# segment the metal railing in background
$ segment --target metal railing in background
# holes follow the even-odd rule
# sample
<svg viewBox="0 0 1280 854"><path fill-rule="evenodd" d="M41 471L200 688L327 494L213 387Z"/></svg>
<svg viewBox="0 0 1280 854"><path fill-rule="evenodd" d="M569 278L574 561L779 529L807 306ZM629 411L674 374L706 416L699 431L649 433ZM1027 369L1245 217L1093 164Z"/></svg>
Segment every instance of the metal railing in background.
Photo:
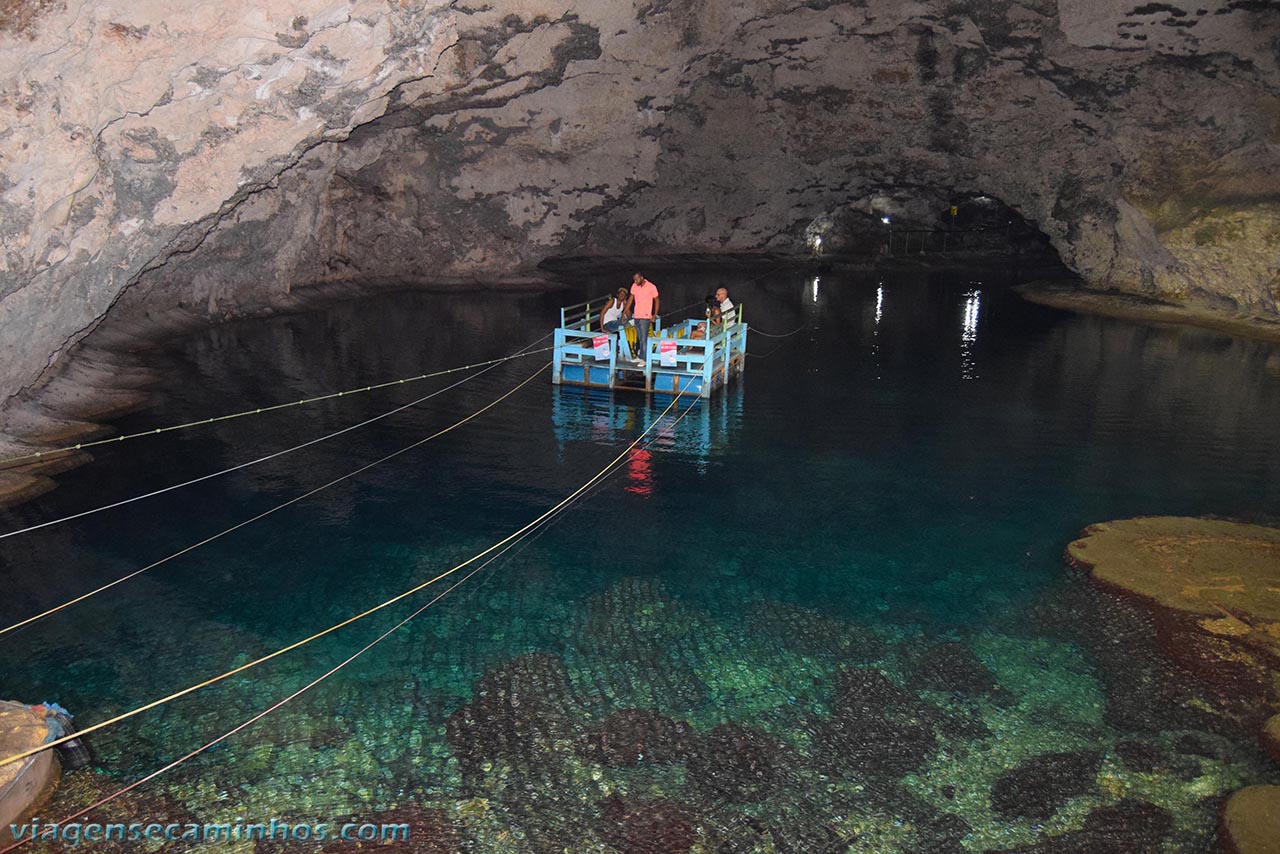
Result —
<svg viewBox="0 0 1280 854"><path fill-rule="evenodd" d="M1014 252L1015 238L1010 226L999 228L962 229L911 229L893 228L889 229L886 253L890 255L961 252Z"/></svg>

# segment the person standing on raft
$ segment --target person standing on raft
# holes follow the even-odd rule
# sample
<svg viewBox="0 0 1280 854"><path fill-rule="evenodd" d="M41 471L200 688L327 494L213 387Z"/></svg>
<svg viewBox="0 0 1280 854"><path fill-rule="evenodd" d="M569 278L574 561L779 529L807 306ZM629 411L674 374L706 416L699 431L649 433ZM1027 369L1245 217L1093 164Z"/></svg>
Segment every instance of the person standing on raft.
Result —
<svg viewBox="0 0 1280 854"><path fill-rule="evenodd" d="M632 317L637 333L637 354L642 357L631 361L636 365L643 365L647 357L647 339L654 321L658 316L660 304L659 292L655 285L638 272L633 275L633 282L626 308L624 312Z"/></svg>

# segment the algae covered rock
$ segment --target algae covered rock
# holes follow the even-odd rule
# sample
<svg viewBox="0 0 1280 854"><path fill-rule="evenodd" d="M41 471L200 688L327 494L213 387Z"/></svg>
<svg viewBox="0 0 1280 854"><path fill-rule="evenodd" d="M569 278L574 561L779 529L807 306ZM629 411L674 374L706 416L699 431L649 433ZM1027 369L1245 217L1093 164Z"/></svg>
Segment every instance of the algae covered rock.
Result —
<svg viewBox="0 0 1280 854"><path fill-rule="evenodd" d="M1221 836L1225 850L1234 854L1273 854L1280 849L1280 786L1257 785L1247 787L1236 792L1228 799L1223 812Z"/></svg>
<svg viewBox="0 0 1280 854"><path fill-rule="evenodd" d="M819 734L818 741L828 753L824 758L829 769L836 773L847 772L878 773L899 775L922 768L937 749L937 739L932 729L920 723L906 720L896 721L876 717L860 718L836 714Z"/></svg>
<svg viewBox="0 0 1280 854"><path fill-rule="evenodd" d="M103 803L93 812L91 821L128 824L139 820L139 816L145 816L147 821L184 825L209 819L197 816L186 803L173 795L154 786L141 786ZM97 770L87 769L76 773L65 775L41 815L65 816L82 809L85 805L102 801L118 792L123 785L119 779ZM141 850L137 842L111 837L83 846L83 850L104 854L131 854ZM57 845L57 850L73 850L70 846Z"/></svg>
<svg viewBox="0 0 1280 854"><path fill-rule="evenodd" d="M627 696L630 704L656 705L660 701L667 707L694 708L708 701L708 689L695 670L687 647L691 638L706 634L709 630L706 613L673 597L661 582L652 578L627 577L588 598L575 628L582 649L592 651L588 666L596 671L598 680L620 694Z"/></svg>
<svg viewBox="0 0 1280 854"><path fill-rule="evenodd" d="M1117 804L1094 809L1086 818L1084 827L1073 835L1078 843L1074 850L1094 852L1100 854L1156 850L1174 827L1173 816L1166 810L1154 804L1126 798Z"/></svg>
<svg viewBox="0 0 1280 854"><path fill-rule="evenodd" d="M1275 595L1280 557L1280 529L1213 519L1182 517L1146 517L1094 524L1085 530L1085 536L1069 544L1067 554L1072 563L1088 571L1099 582L1134 594L1195 618L1204 633L1235 639L1280 657L1280 596Z"/></svg>
<svg viewBox="0 0 1280 854"><path fill-rule="evenodd" d="M1067 550L1068 559L1107 588L1129 593L1156 605L1156 629L1162 649L1208 693L1204 729L1217 730L1223 726L1257 728L1274 709L1277 681L1276 664L1280 659L1280 596L1276 595L1280 566L1280 529L1213 519L1181 517L1144 517L1092 525Z"/></svg>
<svg viewBox="0 0 1280 854"><path fill-rule="evenodd" d="M753 606L746 612L745 618L752 631L768 636L786 638L787 648L801 655L820 656L836 655L844 661L870 662L883 657L887 651L887 644L867 627L823 614L816 610L785 602L771 601Z"/></svg>
<svg viewBox="0 0 1280 854"><path fill-rule="evenodd" d="M49 739L49 726L45 716L20 703L0 701L0 756L14 755L37 748ZM29 797L35 797L44 785L44 781L53 775L49 756L35 754L36 759L29 762L17 761L0 766L0 795L9 795L13 786L23 787L24 782L28 788L39 781L30 792ZM15 790L14 797L0 801L0 820L7 822L15 818L20 799ZM14 814L4 814L7 807ZM29 774L26 780L18 779ZM23 809L29 803L21 803Z"/></svg>

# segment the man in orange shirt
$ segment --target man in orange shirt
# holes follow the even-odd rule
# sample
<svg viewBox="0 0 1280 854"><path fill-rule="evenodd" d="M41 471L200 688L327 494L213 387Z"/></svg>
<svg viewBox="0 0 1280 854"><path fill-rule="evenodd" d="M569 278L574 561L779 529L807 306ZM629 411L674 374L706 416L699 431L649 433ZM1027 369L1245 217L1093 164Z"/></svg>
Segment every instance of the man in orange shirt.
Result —
<svg viewBox="0 0 1280 854"><path fill-rule="evenodd" d="M635 272L625 313L631 314L637 333L637 346L636 353L642 358L632 360L635 365L643 365L647 356L647 339L653 323L658 316L660 302L658 289L640 273Z"/></svg>

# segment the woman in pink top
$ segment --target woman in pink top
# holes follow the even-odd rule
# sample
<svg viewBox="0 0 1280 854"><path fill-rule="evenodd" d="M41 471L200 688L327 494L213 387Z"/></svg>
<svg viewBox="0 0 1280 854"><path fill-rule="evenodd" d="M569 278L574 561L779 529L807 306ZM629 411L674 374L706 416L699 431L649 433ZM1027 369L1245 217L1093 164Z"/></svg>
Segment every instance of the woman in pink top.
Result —
<svg viewBox="0 0 1280 854"><path fill-rule="evenodd" d="M658 288L639 273L634 273L627 306L625 311L631 315L637 332L637 352L642 358L633 360L633 364L642 365L647 358L647 339L653 323L658 314L660 303Z"/></svg>

